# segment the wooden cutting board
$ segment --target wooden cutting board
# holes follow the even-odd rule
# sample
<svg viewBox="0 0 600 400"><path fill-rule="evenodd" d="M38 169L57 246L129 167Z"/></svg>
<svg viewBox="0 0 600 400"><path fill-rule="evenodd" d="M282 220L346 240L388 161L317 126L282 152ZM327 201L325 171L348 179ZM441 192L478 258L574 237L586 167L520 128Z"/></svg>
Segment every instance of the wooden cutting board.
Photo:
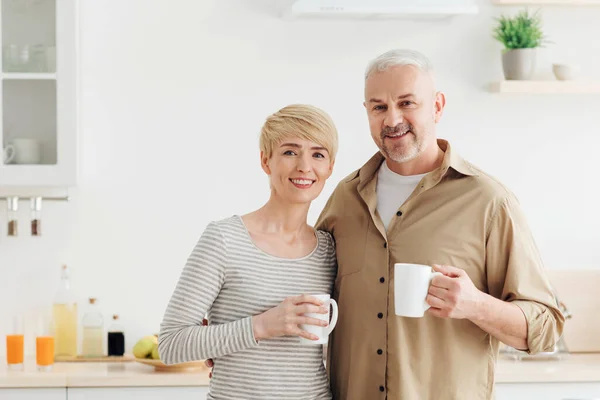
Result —
<svg viewBox="0 0 600 400"><path fill-rule="evenodd" d="M557 293L558 297L572 313L572 317L565 322L564 335L565 342L570 352L576 353L591 352L600 352L600 270L577 270L573 269L567 270L552 270L547 270L549 278Z"/></svg>
<svg viewBox="0 0 600 400"><path fill-rule="evenodd" d="M81 355L74 357L59 356L55 358L55 362L126 362L133 361L136 359L131 355L126 354L122 356L108 356L96 357L90 358L81 356Z"/></svg>

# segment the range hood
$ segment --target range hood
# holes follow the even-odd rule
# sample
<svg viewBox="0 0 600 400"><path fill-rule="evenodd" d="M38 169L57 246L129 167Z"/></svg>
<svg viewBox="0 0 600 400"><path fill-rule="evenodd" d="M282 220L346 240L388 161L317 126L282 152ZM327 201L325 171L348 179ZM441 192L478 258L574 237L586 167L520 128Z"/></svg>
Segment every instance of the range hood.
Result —
<svg viewBox="0 0 600 400"><path fill-rule="evenodd" d="M296 0L292 5L288 15L294 18L360 18L364 19L373 18L442 18L468 14L477 14L478 10L475 0Z"/></svg>

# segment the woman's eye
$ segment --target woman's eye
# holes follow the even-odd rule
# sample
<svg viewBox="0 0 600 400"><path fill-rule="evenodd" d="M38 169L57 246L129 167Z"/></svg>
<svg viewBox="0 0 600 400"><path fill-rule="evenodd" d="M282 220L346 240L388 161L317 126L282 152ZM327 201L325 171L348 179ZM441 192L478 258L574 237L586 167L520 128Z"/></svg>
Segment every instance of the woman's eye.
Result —
<svg viewBox="0 0 600 400"><path fill-rule="evenodd" d="M289 150L286 151L282 154L287 155L295 155L295 153L293 151Z"/></svg>
<svg viewBox="0 0 600 400"><path fill-rule="evenodd" d="M321 153L315 153L313 156L316 158L326 158L324 157L326 156Z"/></svg>

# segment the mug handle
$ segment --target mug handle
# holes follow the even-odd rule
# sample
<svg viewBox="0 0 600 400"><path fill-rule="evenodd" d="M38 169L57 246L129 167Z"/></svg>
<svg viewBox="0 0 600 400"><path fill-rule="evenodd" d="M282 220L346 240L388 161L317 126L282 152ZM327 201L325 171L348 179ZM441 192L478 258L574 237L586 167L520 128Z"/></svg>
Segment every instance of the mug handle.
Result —
<svg viewBox="0 0 600 400"><path fill-rule="evenodd" d="M332 308L332 315L331 320L329 324L325 329L325 336L327 336L332 332L335 327L337 323L338 317L338 307L337 303L334 299L330 299L330 301Z"/></svg>
<svg viewBox="0 0 600 400"><path fill-rule="evenodd" d="M429 285L431 285L431 281L432 281L434 277L440 275L440 276L444 275L440 272L432 272L429 279ZM431 306L425 301L424 302L424 311L427 311Z"/></svg>
<svg viewBox="0 0 600 400"><path fill-rule="evenodd" d="M15 147L10 144L5 147L3 156L3 160L4 164L8 164L12 162L14 159L16 154Z"/></svg>

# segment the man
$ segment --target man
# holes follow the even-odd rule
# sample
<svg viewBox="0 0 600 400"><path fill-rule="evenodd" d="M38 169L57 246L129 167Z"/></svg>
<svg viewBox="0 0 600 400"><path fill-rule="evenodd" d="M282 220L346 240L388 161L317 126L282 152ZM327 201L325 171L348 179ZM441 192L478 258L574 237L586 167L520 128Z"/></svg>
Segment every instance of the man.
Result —
<svg viewBox="0 0 600 400"><path fill-rule="evenodd" d="M380 150L362 167L340 182L319 218L317 228L332 232L336 242L338 271L333 294L339 305L339 318L329 342L328 368L335 399L469 400L493 398L495 364L500 343L532 353L552 350L562 333L564 318L556 304L533 239L515 196L499 182L458 156L447 141L436 138L436 125L441 119L445 104L445 94L436 91L430 62L420 53L406 50L393 50L378 57L368 66L365 79L365 103L372 137ZM443 274L433 279L426 300L431 307L423 318L398 317L394 312L394 264L399 262L430 265Z"/></svg>

